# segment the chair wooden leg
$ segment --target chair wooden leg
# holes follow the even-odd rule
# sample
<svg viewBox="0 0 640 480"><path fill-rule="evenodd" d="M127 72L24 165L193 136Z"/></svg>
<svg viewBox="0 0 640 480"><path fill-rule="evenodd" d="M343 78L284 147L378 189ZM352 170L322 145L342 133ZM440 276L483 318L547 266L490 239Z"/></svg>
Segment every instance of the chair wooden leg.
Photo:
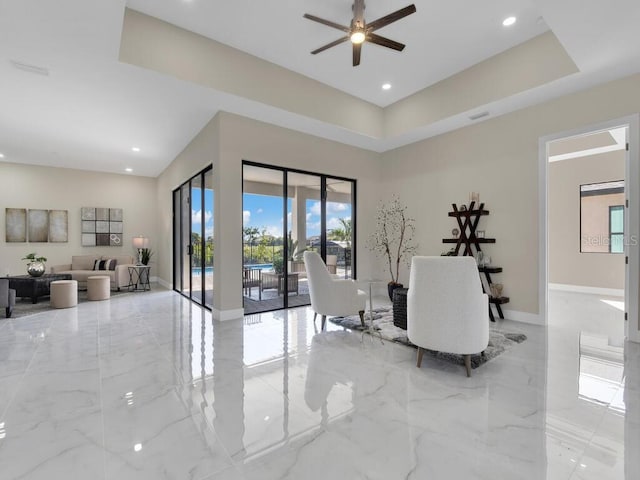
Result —
<svg viewBox="0 0 640 480"><path fill-rule="evenodd" d="M418 347L417 356L417 367L420 368L424 352L424 349L420 347Z"/></svg>
<svg viewBox="0 0 640 480"><path fill-rule="evenodd" d="M323 331L325 330L326 322L326 315L322 315L321 327L321 331Z"/></svg>
<svg viewBox="0 0 640 480"><path fill-rule="evenodd" d="M360 317L361 322L363 329L366 325L365 326L364 312L365 314L364 310L362 310L358 312Z"/></svg>
<svg viewBox="0 0 640 480"><path fill-rule="evenodd" d="M471 355L467 354L468 355L464 355L465 366L467 375L467 377L470 377L471 375Z"/></svg>

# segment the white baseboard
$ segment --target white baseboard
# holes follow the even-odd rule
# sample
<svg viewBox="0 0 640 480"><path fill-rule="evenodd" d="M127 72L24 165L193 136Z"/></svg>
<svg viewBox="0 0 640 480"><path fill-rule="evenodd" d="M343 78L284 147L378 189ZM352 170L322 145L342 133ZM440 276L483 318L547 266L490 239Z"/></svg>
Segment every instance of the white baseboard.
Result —
<svg viewBox="0 0 640 480"><path fill-rule="evenodd" d="M532 324L539 325L544 325L544 322L540 315L531 313L511 310L503 310L504 315L505 319L519 322Z"/></svg>
<svg viewBox="0 0 640 480"><path fill-rule="evenodd" d="M609 296L624 297L624 289L616 289L595 287L576 285L565 284L549 283L547 287L551 290L565 291L579 293L583 293Z"/></svg>
<svg viewBox="0 0 640 480"><path fill-rule="evenodd" d="M214 320L225 321L243 318L244 314L244 308L228 310L220 310L213 308L212 311Z"/></svg>
<svg viewBox="0 0 640 480"><path fill-rule="evenodd" d="M159 277L152 277L152 280L150 281L154 281L166 288L170 290L174 289L173 288L172 284Z"/></svg>

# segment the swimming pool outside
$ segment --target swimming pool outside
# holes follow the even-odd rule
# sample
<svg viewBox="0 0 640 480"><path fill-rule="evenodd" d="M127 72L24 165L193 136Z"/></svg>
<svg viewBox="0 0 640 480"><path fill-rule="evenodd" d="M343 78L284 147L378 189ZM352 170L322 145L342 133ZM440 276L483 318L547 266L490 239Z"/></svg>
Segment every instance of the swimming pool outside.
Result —
<svg viewBox="0 0 640 480"><path fill-rule="evenodd" d="M244 265L244 267L249 269L272 270L273 268L273 263L265 263L263 264L256 264ZM192 276L201 276L201 267L192 267ZM205 275L212 275L214 271L214 267L205 267Z"/></svg>

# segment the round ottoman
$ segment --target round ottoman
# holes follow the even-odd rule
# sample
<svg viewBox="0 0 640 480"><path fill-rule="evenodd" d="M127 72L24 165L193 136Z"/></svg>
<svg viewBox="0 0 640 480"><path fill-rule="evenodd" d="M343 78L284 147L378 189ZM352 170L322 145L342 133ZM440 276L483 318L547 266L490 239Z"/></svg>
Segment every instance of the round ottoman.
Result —
<svg viewBox="0 0 640 480"><path fill-rule="evenodd" d="M106 276L89 276L87 279L87 290L88 300L93 301L104 300L108 300L110 297L110 277Z"/></svg>
<svg viewBox="0 0 640 480"><path fill-rule="evenodd" d="M50 283L50 304L52 308L68 308L77 306L77 280L58 280Z"/></svg>

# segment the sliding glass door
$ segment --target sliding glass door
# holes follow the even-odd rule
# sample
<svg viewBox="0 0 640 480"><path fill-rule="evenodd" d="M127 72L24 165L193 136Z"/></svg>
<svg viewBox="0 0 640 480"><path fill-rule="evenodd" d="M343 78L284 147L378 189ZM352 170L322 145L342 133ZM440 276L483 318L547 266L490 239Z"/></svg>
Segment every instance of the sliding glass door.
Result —
<svg viewBox="0 0 640 480"><path fill-rule="evenodd" d="M190 179L173 192L174 211L174 289L198 303L211 308L213 304L213 234L213 223L214 199L212 170L211 166Z"/></svg>
<svg viewBox="0 0 640 480"><path fill-rule="evenodd" d="M355 243L355 218L354 214L355 180L335 178L320 174L258 164L251 162L243 162L243 290L244 308L246 314L310 304L307 279L302 255L305 250L317 251L325 261L330 272L345 278L352 278L355 270L355 256L352 247Z"/></svg>

